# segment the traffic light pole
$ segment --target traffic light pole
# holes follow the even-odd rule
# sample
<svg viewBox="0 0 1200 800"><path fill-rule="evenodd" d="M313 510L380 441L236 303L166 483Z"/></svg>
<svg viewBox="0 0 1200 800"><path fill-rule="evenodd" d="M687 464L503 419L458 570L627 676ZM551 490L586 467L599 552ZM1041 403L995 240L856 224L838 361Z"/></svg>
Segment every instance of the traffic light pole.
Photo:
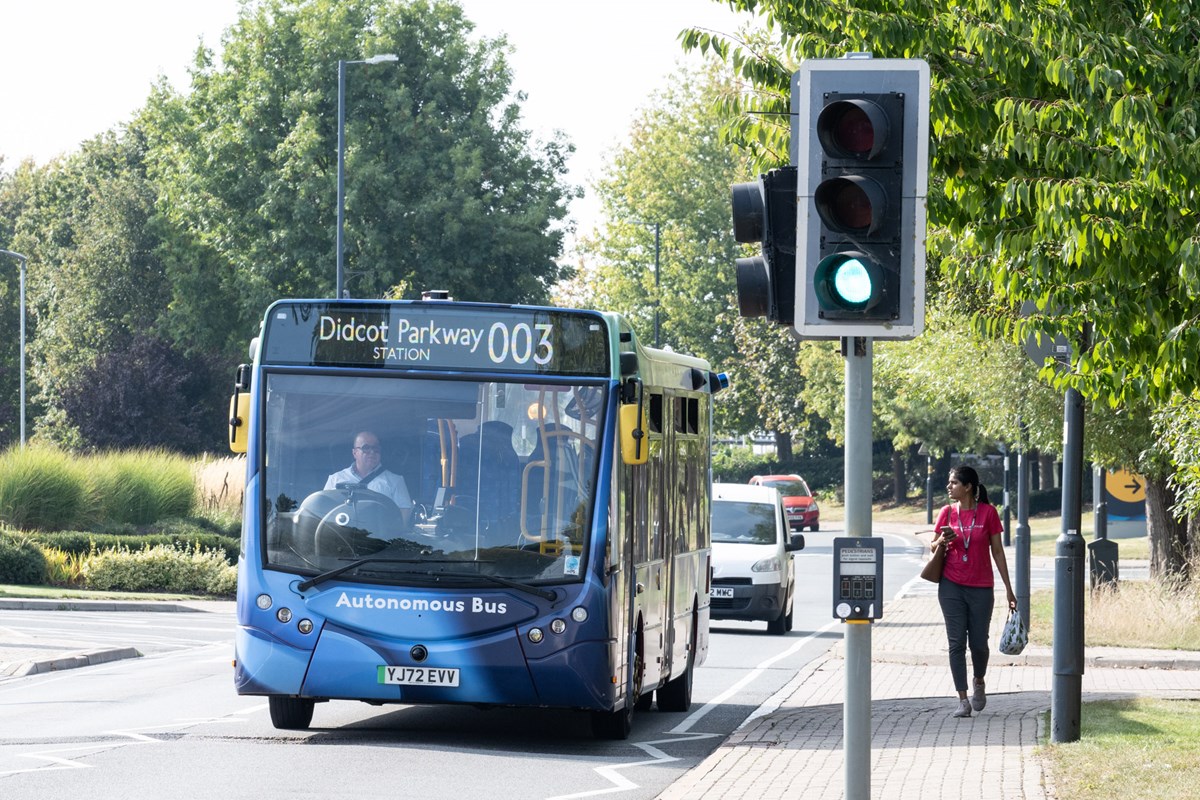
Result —
<svg viewBox="0 0 1200 800"><path fill-rule="evenodd" d="M873 364L872 339L863 337L841 339L845 366L845 444L844 477L846 536L856 538L872 537L871 472ZM846 620L844 639L846 666L844 700L844 783L846 800L869 800L871 781L871 681L872 635L871 620Z"/></svg>

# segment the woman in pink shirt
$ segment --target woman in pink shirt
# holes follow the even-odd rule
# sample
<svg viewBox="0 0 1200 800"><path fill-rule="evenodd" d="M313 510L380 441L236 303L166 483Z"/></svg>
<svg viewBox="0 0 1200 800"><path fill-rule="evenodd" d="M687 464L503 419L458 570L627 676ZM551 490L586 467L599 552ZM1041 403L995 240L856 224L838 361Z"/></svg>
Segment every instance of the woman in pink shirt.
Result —
<svg viewBox="0 0 1200 800"><path fill-rule="evenodd" d="M986 706L985 677L989 655L989 627L994 605L993 560L1006 588L1008 608L1016 609L1016 599L1011 584L1001 537L1002 527L997 511L988 501L987 491L973 468L959 465L951 469L947 487L951 503L942 508L935 527L936 534L930 549L943 544L947 547L943 574L938 590L939 602L945 619L952 677L960 701L954 717L971 717L972 710L980 711ZM970 648L974 678L973 693L967 700L966 652Z"/></svg>

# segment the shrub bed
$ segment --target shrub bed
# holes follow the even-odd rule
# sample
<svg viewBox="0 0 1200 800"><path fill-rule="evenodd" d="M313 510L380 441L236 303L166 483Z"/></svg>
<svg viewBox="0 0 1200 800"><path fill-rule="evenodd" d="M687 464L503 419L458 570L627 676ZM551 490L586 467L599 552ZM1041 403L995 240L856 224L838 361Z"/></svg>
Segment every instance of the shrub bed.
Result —
<svg viewBox="0 0 1200 800"><path fill-rule="evenodd" d="M69 554L81 556L117 549L139 550L148 547L161 546L198 547L220 552L228 564L235 565L241 541L234 537L192 529L168 533L126 534L68 531L29 534L29 538L46 548L57 549Z"/></svg>
<svg viewBox="0 0 1200 800"><path fill-rule="evenodd" d="M25 537L0 532L0 583L23 584L40 584L45 580L46 572L45 559L41 550L36 543Z"/></svg>
<svg viewBox="0 0 1200 800"><path fill-rule="evenodd" d="M222 552L217 551L166 545L158 545L135 551L125 548L103 551L90 556L82 567L87 588L91 589L117 591L158 591L207 594L226 596L236 592L236 569L227 563Z"/></svg>

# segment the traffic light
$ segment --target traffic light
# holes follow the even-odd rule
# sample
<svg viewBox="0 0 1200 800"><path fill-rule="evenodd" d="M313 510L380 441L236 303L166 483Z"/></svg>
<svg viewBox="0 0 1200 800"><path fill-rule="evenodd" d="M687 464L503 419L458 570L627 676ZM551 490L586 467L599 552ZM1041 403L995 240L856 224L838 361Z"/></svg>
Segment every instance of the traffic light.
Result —
<svg viewBox="0 0 1200 800"><path fill-rule="evenodd" d="M738 259L735 263L739 310L743 317L767 317L778 324L792 325L794 321L796 259L796 167L772 169L754 182L734 184L732 188L732 209L735 240L742 243L762 243L762 256Z"/></svg>
<svg viewBox="0 0 1200 800"><path fill-rule="evenodd" d="M928 167L929 72L924 60L852 58L806 60L792 78L793 162L797 164L797 275L795 287L795 328L800 337L817 339L860 336L906 340L920 334L924 319L925 203Z"/></svg>

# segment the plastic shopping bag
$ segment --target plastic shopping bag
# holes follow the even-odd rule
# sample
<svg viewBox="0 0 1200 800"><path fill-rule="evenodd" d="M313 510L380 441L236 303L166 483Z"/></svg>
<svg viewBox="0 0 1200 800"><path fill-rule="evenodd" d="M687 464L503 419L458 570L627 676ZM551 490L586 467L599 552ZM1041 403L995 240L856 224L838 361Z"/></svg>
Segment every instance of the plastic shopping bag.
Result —
<svg viewBox="0 0 1200 800"><path fill-rule="evenodd" d="M1010 613L1002 631L998 648L1001 653L1014 656L1020 654L1028 643L1028 631L1022 621L1018 611L1014 609Z"/></svg>

